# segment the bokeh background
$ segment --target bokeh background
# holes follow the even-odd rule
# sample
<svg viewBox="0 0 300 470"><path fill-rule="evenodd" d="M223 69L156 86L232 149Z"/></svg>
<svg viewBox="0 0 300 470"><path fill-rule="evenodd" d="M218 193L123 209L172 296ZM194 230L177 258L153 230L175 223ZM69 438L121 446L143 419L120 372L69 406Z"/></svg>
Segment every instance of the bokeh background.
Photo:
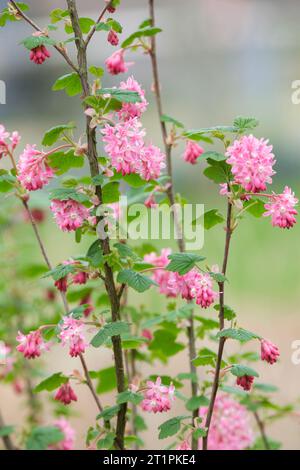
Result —
<svg viewBox="0 0 300 470"><path fill-rule="evenodd" d="M197 128L220 124L231 124L236 115L255 116L261 123L255 135L270 138L277 161L274 189L281 190L286 183L300 196L300 107L291 103L292 82L300 78L300 5L298 0L185 0L156 0L157 24L165 31L158 36L158 55L165 112L185 123L187 128ZM273 383L281 387L276 399L282 404L296 399L300 394L300 367L291 363L291 343L300 337L299 305L300 225L287 232L271 227L269 220L256 220L249 215L244 218L233 238L228 273L230 283L227 289L226 301L237 311L241 325L273 340L281 349L281 362L273 367L262 366L263 381ZM62 92L51 92L51 87L57 77L68 72L59 55L54 52L51 59L41 67L34 66L29 60L27 51L17 43L32 32L25 23L12 23L0 32L0 79L5 81L7 88L7 105L0 105L0 120L9 129L19 129L24 142L40 144L44 132L52 126L72 120L77 122L79 127L83 119L78 98L71 99ZM203 177L201 164L193 168L182 161L182 147L178 147L173 155L176 190L187 196L191 201L204 203L206 210L217 206L224 212L224 201L219 201L216 187ZM143 119L149 137L157 144L162 144L151 88L151 72L148 57L134 53L134 76L144 85L150 105ZM49 215L48 221L41 226L41 232L53 263L80 253L72 235L60 233ZM133 32L143 19L148 17L147 0L124 0L115 17L124 25L123 38ZM14 254L15 259L28 258L40 262L40 255L32 239L31 228L24 223L18 233L13 232L13 239L1 232L1 252L12 249L20 239L25 248ZM300 449L300 419L294 416L274 424L268 433L275 439L282 440L284 449ZM94 406L85 390L79 390L80 401L74 407L76 413L72 420L77 430L78 446L83 446L84 431L94 420ZM0 400L7 422L19 423L22 419L22 398L16 397L10 388L0 386ZM224 234L219 225L207 233L203 251L211 264L221 262ZM39 25L48 25L47 12L53 8L64 8L64 1L27 1L31 8L31 14ZM113 49L98 34L90 47L89 60L100 67ZM57 361L67 372L73 368L75 363L54 352L50 354L46 366L49 373L57 371ZM92 369L108 366L111 362L110 351L89 353L88 359ZM77 0L81 16L97 16L100 1L92 0ZM158 294L153 290L142 301L156 312L163 308ZM154 449L158 444L155 432L144 432L145 448ZM176 373L180 367L177 356L168 367L159 365L161 373ZM34 195L32 203L40 206L47 205L47 197ZM28 281L24 286L29 303L36 293ZM113 79L106 75L102 83L107 86L118 84L120 76ZM1 196L1 211L7 211L11 202ZM11 287L2 282L0 296L5 295ZM150 417L154 425L159 425L166 417ZM183 369L186 362L186 356L184 352L179 356ZM133 295L133 300L138 307L141 300ZM3 280L6 271L0 265L0 272ZM176 414L181 406L179 402L173 410ZM104 400L109 404L110 395L104 395ZM6 2L1 0L0 7L4 7ZM12 217L19 217L14 211Z"/></svg>

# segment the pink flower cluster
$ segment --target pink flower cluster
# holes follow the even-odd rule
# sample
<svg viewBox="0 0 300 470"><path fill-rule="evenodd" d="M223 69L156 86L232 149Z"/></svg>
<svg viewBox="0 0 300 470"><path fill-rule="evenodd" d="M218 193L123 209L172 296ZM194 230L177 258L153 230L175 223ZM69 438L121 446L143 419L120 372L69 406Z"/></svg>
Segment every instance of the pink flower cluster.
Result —
<svg viewBox="0 0 300 470"><path fill-rule="evenodd" d="M86 342L83 330L84 330L84 323L80 320L75 319L70 316L64 316L62 324L60 324L60 332L58 336L61 341L63 346L67 344L69 345L69 353L71 357L76 357L85 352L85 350L89 343Z"/></svg>
<svg viewBox="0 0 300 470"><path fill-rule="evenodd" d="M61 402L66 405L68 405L73 401L77 401L77 397L74 391L70 385L68 381L67 383L61 385L59 389L57 391L54 397L54 399Z"/></svg>
<svg viewBox="0 0 300 470"><path fill-rule="evenodd" d="M146 390L144 392L144 398L141 404L141 406L144 411L156 413L161 412L168 412L171 408L171 403L174 399L175 388L172 384L169 386L165 386L161 384L161 378L157 376L156 382L148 381Z"/></svg>
<svg viewBox="0 0 300 470"><path fill-rule="evenodd" d="M235 383L246 391L250 391L252 387L254 380L254 376L246 375L238 377L237 378Z"/></svg>
<svg viewBox="0 0 300 470"><path fill-rule="evenodd" d="M28 359L33 359L39 357L43 351L49 350L50 343L45 343L42 337L40 330L31 331L27 336L20 332L19 331L16 340L20 343L16 349L23 354L24 357Z"/></svg>
<svg viewBox="0 0 300 470"><path fill-rule="evenodd" d="M267 362L272 365L272 364L276 363L280 355L280 353L278 347L268 340L262 339L261 342L261 358L262 360Z"/></svg>
<svg viewBox="0 0 300 470"><path fill-rule="evenodd" d="M273 194L269 202L265 206L266 212L262 215L267 216L271 216L272 225L277 226L281 228L285 228L290 229L296 222L296 216L298 212L295 208L298 202L298 200L290 188L286 186L282 194Z"/></svg>
<svg viewBox="0 0 300 470"><path fill-rule="evenodd" d="M72 199L64 200L53 199L51 203L50 208L54 215L56 221L61 230L66 231L74 231L83 225L85 220L89 219L90 215L89 209L80 203Z"/></svg>
<svg viewBox="0 0 300 470"><path fill-rule="evenodd" d="M17 131L13 131L12 133L7 132L4 126L0 124L0 159L10 153L12 154L15 149L19 143L21 139L20 135Z"/></svg>
<svg viewBox="0 0 300 470"><path fill-rule="evenodd" d="M195 269L193 269L184 275L168 271L164 269L171 261L167 258L171 253L171 249L163 249L158 257L154 251L144 257L145 262L152 264L159 269L154 270L152 277L159 286L160 292L168 297L176 297L179 295L186 300L190 300L195 299L197 304L204 308L209 307L215 300L217 296L217 293L213 291L213 285L211 276L207 273L202 273Z"/></svg>
<svg viewBox="0 0 300 470"><path fill-rule="evenodd" d="M119 44L119 40L118 35L114 32L116 31L110 30L107 38L108 41L111 45L116 46Z"/></svg>
<svg viewBox="0 0 300 470"><path fill-rule="evenodd" d="M24 151L20 156L17 166L18 172L18 179L23 186L25 188L30 191L34 191L43 188L43 186L49 183L50 179L54 176L54 172L47 164L45 160L45 154L37 150L35 145L27 145Z"/></svg>
<svg viewBox="0 0 300 470"><path fill-rule="evenodd" d="M120 122L113 126L107 124L102 131L104 136L103 140L106 144L105 149L111 160L112 167L124 175L132 173L138 173L143 179L148 180L159 177L162 169L165 167L165 157L158 147L151 145L145 145L144 140L145 132L141 127L141 123L135 118L131 118L123 122Z"/></svg>
<svg viewBox="0 0 300 470"><path fill-rule="evenodd" d="M228 147L226 154L229 158L226 160L232 167L232 173L234 176L234 182L241 185L247 192L253 192L257 193L266 189L266 184L272 184L272 177L275 173L273 169L275 162L272 145L268 145L268 140L258 139L252 135L248 135L234 141L232 146Z"/></svg>
<svg viewBox="0 0 300 470"><path fill-rule="evenodd" d="M43 45L37 47L32 49L30 52L30 60L39 65L44 63L47 59L51 57L50 51Z"/></svg>
<svg viewBox="0 0 300 470"><path fill-rule="evenodd" d="M216 398L214 410L212 418L210 430L208 438L208 450L244 450L252 445L254 438L253 433L250 426L249 415L245 407L226 394L219 394ZM200 417L205 418L207 414L208 408L205 407L200 409ZM199 442L199 448L201 448L201 442Z"/></svg>
<svg viewBox="0 0 300 470"><path fill-rule="evenodd" d="M67 451L69 450L73 450L75 445L75 432L73 428L71 427L69 423L65 418L61 417L53 423L55 427L56 427L62 432L64 436L63 440L58 443L54 445L50 446L50 449L55 450L63 450Z"/></svg>
<svg viewBox="0 0 300 470"><path fill-rule="evenodd" d="M83 271L79 271L77 272L71 276L71 281L72 283L81 285L86 284L89 278L89 274ZM68 288L68 281L70 276L68 275L67 275L55 281L54 285L62 292L66 292ZM72 260L68 260L63 262L63 265L77 264Z"/></svg>
<svg viewBox="0 0 300 470"><path fill-rule="evenodd" d="M139 83L135 80L133 76L132 76L127 79L126 83L121 81L119 89L121 90L125 90L137 92L139 94L141 101L134 103L123 103L121 109L118 114L120 120L127 120L131 118L136 118L134 117L140 118L142 114L146 111L148 104L145 98L145 91L141 87Z"/></svg>
<svg viewBox="0 0 300 470"><path fill-rule="evenodd" d="M195 142L191 140L187 140L186 145L185 151L183 155L184 160L189 163L193 165L197 163L197 159L204 153L204 149L196 142Z"/></svg>
<svg viewBox="0 0 300 470"><path fill-rule="evenodd" d="M125 50L121 49L119 50L114 52L111 56L106 59L105 64L109 73L113 75L118 75L116 74L124 73L128 71L128 67L132 65L132 63L126 63L124 59L124 51Z"/></svg>

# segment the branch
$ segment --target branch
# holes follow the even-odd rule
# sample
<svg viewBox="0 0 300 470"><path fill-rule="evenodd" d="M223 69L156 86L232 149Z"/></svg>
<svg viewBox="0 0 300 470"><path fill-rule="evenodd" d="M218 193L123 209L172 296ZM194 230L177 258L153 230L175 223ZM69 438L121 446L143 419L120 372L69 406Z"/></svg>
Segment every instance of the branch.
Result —
<svg viewBox="0 0 300 470"><path fill-rule="evenodd" d="M96 28L101 21L106 12L110 6L111 5L111 1L109 4L108 2L101 12L96 22L93 26L86 38L85 43L85 47L86 49L88 45L94 34L96 30Z"/></svg>
<svg viewBox="0 0 300 470"><path fill-rule="evenodd" d="M261 419L257 411L254 411L253 414L257 423L261 436L264 446L266 450L270 450L270 446L268 440L265 430L265 425L263 421Z"/></svg>
<svg viewBox="0 0 300 470"><path fill-rule="evenodd" d="M75 42L77 50L77 57L79 69L79 74L83 90L83 98L89 96L90 90L88 79L88 72L86 51L86 47L80 27L78 14L75 0L67 0L68 8L72 25L76 39ZM120 319L120 303L114 279L113 271L109 265L105 262L104 269L106 290L110 300L111 307L112 321L115 322ZM120 336L113 336L112 340L116 372L117 384L117 390L119 394L125 390L125 375L123 358L122 345ZM90 173L92 177L99 175L99 167L97 158L96 139L95 129L90 128L91 117L86 116L86 130L88 146L87 156L89 161ZM120 407L117 418L115 445L121 449L124 449L124 438L126 422L127 403L123 403ZM109 238L100 240L103 253L106 255L110 255L110 247ZM103 198L101 185L97 185L95 191L101 206Z"/></svg>
<svg viewBox="0 0 300 470"><path fill-rule="evenodd" d="M45 34L43 30L20 9L17 4L14 0L10 0L9 2L23 19L37 31L42 33ZM72 61L64 48L57 45L52 46L61 54L72 69L77 73L78 73L78 69L77 68Z"/></svg>
<svg viewBox="0 0 300 470"><path fill-rule="evenodd" d="M6 436L2 436L2 440L6 450L17 450L14 445L12 441L10 436L8 435ZM0 411L0 429L4 427L5 425L4 420Z"/></svg>
<svg viewBox="0 0 300 470"><path fill-rule="evenodd" d="M156 40L155 36L151 36L151 47L149 51L152 67L153 78L155 95L163 142L165 147L165 151L167 163L167 172L170 179L170 186L167 191L167 195L170 203L174 210L172 211L177 237L178 247L181 253L185 251L185 244L175 202L172 165L172 145L168 143L168 136L166 124L162 119L163 114L161 93L156 50ZM191 361L196 357L196 346L194 326L194 317L192 312L190 320L190 324L187 329L189 353L190 373L194 376L196 373L196 368ZM155 25L154 0L149 0L149 9L151 24L153 28ZM192 397L197 396L198 386L192 378L191 380L191 385ZM192 446L193 450L197 450L198 446L198 440L194 438L192 440ZM192 424L194 427L194 419L199 416L199 410L197 409L193 411L193 417Z"/></svg>
<svg viewBox="0 0 300 470"><path fill-rule="evenodd" d="M215 401L217 394L219 386L219 382L221 366L226 337L220 337L219 342L216 366L212 388L211 396L206 419L205 426L207 429L207 435L203 439L203 450L207 450L209 430L213 413ZM226 234L225 245L222 269L222 274L225 276L227 268L230 244L232 232L231 222L232 212L232 205L228 200L227 209ZM219 303L220 307L219 312L219 330L222 330L224 327L224 282L219 282Z"/></svg>

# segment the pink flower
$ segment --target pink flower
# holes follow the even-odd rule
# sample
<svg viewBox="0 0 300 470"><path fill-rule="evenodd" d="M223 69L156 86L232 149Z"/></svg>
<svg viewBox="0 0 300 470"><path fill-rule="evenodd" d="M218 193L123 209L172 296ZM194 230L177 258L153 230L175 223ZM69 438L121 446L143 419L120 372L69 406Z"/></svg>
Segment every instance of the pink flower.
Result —
<svg viewBox="0 0 300 470"><path fill-rule="evenodd" d="M253 433L250 426L249 413L245 407L226 394L219 394L216 398L208 439L208 450L242 450L251 446L254 439ZM204 419L206 418L208 407L204 407L200 409L200 416ZM199 443L199 448L201 448L201 440Z"/></svg>
<svg viewBox="0 0 300 470"><path fill-rule="evenodd" d="M211 276L207 273L201 273L196 270L197 269L193 269L186 274L182 276L176 273L170 279L169 284L169 288L174 295L178 295L180 294L183 299L190 300L195 299L197 305L199 305L203 308L207 308L216 300L217 294L213 289L212 280Z"/></svg>
<svg viewBox="0 0 300 470"><path fill-rule="evenodd" d="M10 135L10 133L6 131L5 127L2 125L0 125L0 158L1 158L9 153L12 153L21 140L21 138L18 132L14 130ZM9 140L10 142L7 141Z"/></svg>
<svg viewBox="0 0 300 470"><path fill-rule="evenodd" d="M254 378L253 376L245 375L244 376L238 377L237 376L236 383L237 385L241 387L246 391L250 391L252 387L253 381L254 383Z"/></svg>
<svg viewBox="0 0 300 470"><path fill-rule="evenodd" d="M25 358L29 359L33 359L40 356L43 351L49 350L50 343L45 343L42 337L40 330L31 331L28 335L25 335L19 331L16 339L20 344L15 348L23 354Z"/></svg>
<svg viewBox="0 0 300 470"><path fill-rule="evenodd" d="M61 278L54 283L55 287L60 291L63 292L67 292L68 284L68 279L66 275L65 277Z"/></svg>
<svg viewBox="0 0 300 470"><path fill-rule="evenodd" d="M147 181L158 178L160 176L162 168L165 168L165 156L158 147L155 146L151 144L147 146L145 145L141 150L140 157L137 162L137 169L136 173L138 173L141 177L143 179Z"/></svg>
<svg viewBox="0 0 300 470"><path fill-rule="evenodd" d="M219 185L220 189L219 193L220 195L229 197L233 194L229 191L228 192L228 187L227 183L223 183Z"/></svg>
<svg viewBox="0 0 300 470"><path fill-rule="evenodd" d="M70 404L73 401L77 401L77 397L74 391L70 385L68 381L67 383L61 385L59 389L57 391L54 397L54 399L61 402L66 405Z"/></svg>
<svg viewBox="0 0 300 470"><path fill-rule="evenodd" d="M152 341L153 337L153 336L152 332L148 329L143 329L141 333L141 336L145 338L149 341Z"/></svg>
<svg viewBox="0 0 300 470"><path fill-rule="evenodd" d="M11 354L12 351L10 346L7 345L1 342L0 343L0 379L4 378L12 371L14 363L15 363L15 359Z"/></svg>
<svg viewBox="0 0 300 470"><path fill-rule="evenodd" d="M176 450L192 450L187 440L185 440L179 444L176 448Z"/></svg>
<svg viewBox="0 0 300 470"><path fill-rule="evenodd" d="M54 172L47 164L45 160L45 154L37 150L35 145L27 145L24 151L20 156L17 166L18 172L18 179L25 188L30 191L34 191L43 188L43 186L49 183L50 179L54 176Z"/></svg>
<svg viewBox="0 0 300 470"><path fill-rule="evenodd" d="M278 358L280 354L278 347L269 341L262 338L261 343L261 359L271 364L271 365L277 362Z"/></svg>
<svg viewBox="0 0 300 470"><path fill-rule="evenodd" d="M64 316L62 324L60 324L60 332L58 336L61 341L63 346L68 343L69 347L69 353L71 357L76 357L81 354L85 352L85 350L88 345L85 339L83 331L84 329L84 322L75 319L70 316Z"/></svg>
<svg viewBox="0 0 300 470"><path fill-rule="evenodd" d="M295 217L298 213L295 207L297 205L298 201L294 194L290 188L286 186L282 194L273 194L273 195L269 203L264 206L267 211L262 215L267 216L271 216L272 225L277 226L281 228L285 228L289 229L297 222Z"/></svg>
<svg viewBox="0 0 300 470"><path fill-rule="evenodd" d="M111 45L116 46L118 45L119 41L118 35L112 30L110 30L107 38L108 41Z"/></svg>
<svg viewBox="0 0 300 470"><path fill-rule="evenodd" d="M161 385L161 377L157 377L156 382L148 381L147 384L147 388L144 394L144 399L141 404L141 406L144 411L156 413L159 412L165 412L171 410L171 403L174 399L174 395L175 387L171 384L169 387Z"/></svg>
<svg viewBox="0 0 300 470"><path fill-rule="evenodd" d="M74 429L73 429L65 418L61 417L53 423L64 435L64 439L58 443L49 447L52 449L59 450L73 450L75 445L75 433Z"/></svg>
<svg viewBox="0 0 300 470"><path fill-rule="evenodd" d="M72 280L74 284L78 284L81 285L86 284L87 281L89 277L89 274L81 271L75 274L74 273Z"/></svg>
<svg viewBox="0 0 300 470"><path fill-rule="evenodd" d="M119 118L123 120L127 120L134 117L141 118L142 113L146 111L148 104L145 98L145 92L134 78L135 77L131 76L127 80L126 82L121 82L119 89L121 90L125 90L137 92L139 94L141 101L134 103L123 103L121 109L118 113Z"/></svg>
<svg viewBox="0 0 300 470"><path fill-rule="evenodd" d="M114 52L111 56L106 59L105 64L109 73L113 74L111 75L116 75L120 73L124 73L128 71L128 67L132 65L132 63L125 63L124 58L124 51L125 50L121 49L119 50Z"/></svg>
<svg viewBox="0 0 300 470"><path fill-rule="evenodd" d="M91 302L91 295L89 294L80 300L80 305L84 305L87 304L87 306L83 312L83 314L86 318L87 317L94 311L94 307L92 306L90 302Z"/></svg>
<svg viewBox="0 0 300 470"><path fill-rule="evenodd" d="M187 140L186 145L185 151L183 155L184 160L189 163L193 164L197 164L197 159L204 153L204 149L198 144L195 142L191 140Z"/></svg>
<svg viewBox="0 0 300 470"><path fill-rule="evenodd" d="M43 64L51 55L49 50L43 45L37 47L32 49L30 52L30 60L36 63L37 64Z"/></svg>
<svg viewBox="0 0 300 470"><path fill-rule="evenodd" d="M171 249L167 248L161 250L161 254L159 256L154 252L144 256L144 260L146 263L153 264L155 267L163 269L157 269L153 271L152 277L155 282L159 285L159 289L160 293L165 295L168 297L176 297L177 293L173 291L173 286L171 286L171 279L175 278L175 273L173 273L164 269L169 263L170 261L167 256L171 254Z"/></svg>
<svg viewBox="0 0 300 470"><path fill-rule="evenodd" d="M145 199L144 204L147 208L157 208L158 206L157 202L156 201L153 193L152 193Z"/></svg>
<svg viewBox="0 0 300 470"><path fill-rule="evenodd" d="M71 199L65 200L61 200L53 199L51 203L50 210L54 213L54 217L61 230L66 231L74 231L83 225L84 221L88 219L90 215L89 209L80 203Z"/></svg>
<svg viewBox="0 0 300 470"><path fill-rule="evenodd" d="M273 146L268 144L268 140L254 138L253 134L248 136L244 136L240 139L234 141L232 146L229 147L226 153L228 157L227 161L232 167L232 173L234 176L234 182L241 185L247 192L258 192L266 190L266 183L272 183L272 175L274 175L273 166L275 163L274 155L272 152Z"/></svg>

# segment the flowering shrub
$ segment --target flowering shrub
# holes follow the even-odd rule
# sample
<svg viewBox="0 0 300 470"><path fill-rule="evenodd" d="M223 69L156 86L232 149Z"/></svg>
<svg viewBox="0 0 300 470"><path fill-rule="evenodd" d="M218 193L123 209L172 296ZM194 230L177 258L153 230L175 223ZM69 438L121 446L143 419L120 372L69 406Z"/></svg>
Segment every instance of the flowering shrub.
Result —
<svg viewBox="0 0 300 470"><path fill-rule="evenodd" d="M290 229L296 222L298 200L288 186L281 195L269 191L275 171L273 148L266 139L258 139L253 134L258 123L254 118L240 117L235 119L233 125L189 130L180 122L163 113L156 50L156 35L162 31L154 24L154 0L149 0L150 18L142 23L105 62L107 76L125 74L133 63L124 61L127 55L141 51L149 57L153 73L153 88L163 140L163 150L148 141L141 120L150 99L134 76L123 78L117 87L103 88L101 82L105 69L87 62L87 50L91 41L108 41L113 47L118 45L124 27L108 14L118 13L119 0L106 1L97 20L79 17L75 0L67 0L67 9L55 9L50 15L51 27L42 29L28 17L28 5L10 0L1 15L1 25L17 20L27 23L36 30L22 42L30 52L29 59L41 66L56 50L71 72L58 78L53 87L54 91L64 90L69 96L79 95L82 101L85 127L77 132L72 124L56 125L45 133L41 144L47 151L25 143L20 148L20 134L15 131L10 133L0 124L0 156L5 163L0 176L1 191L16 196L15 204L23 204L25 224L30 224L44 263L39 273L48 284L44 295L39 292L41 314L33 319L18 312L6 319L7 327L3 335L4 345L0 353L6 357L5 368L0 369L0 379L12 383L15 391L29 394L30 421L25 431L8 427L1 435L6 448L71 450L75 448L75 432L68 420L67 411L78 401L77 388L87 387L95 406L95 423L87 430L86 445L89 449L122 449L143 446L139 433L146 428L148 413L159 413L166 416L159 427L159 439L173 438L173 447L182 450L196 449L239 450L262 446L268 450L273 444L265 432L271 409L280 417L293 408L281 407L268 396L271 386L257 382L259 375L251 363L259 360L259 355L239 348L235 355L227 355L227 342L259 344L261 360L275 367L280 354L278 347L256 333L244 329L238 322L237 315L224 301L228 281L227 272L232 236L245 214L270 217L273 226ZM205 212L203 225L206 230L221 223L225 231L225 248L221 268L206 261L202 253L186 252L184 231L178 212L184 200L175 195L171 161L173 148L182 144L182 159L191 165L205 164L204 176L217 185L215 192L221 194L221 202L227 206L226 217L214 209ZM166 200L172 208L177 244L172 240L160 252L146 243L134 249L124 233L112 241L111 229L124 217L130 221L129 208L123 215L119 199L122 190L124 194L132 186L147 211L157 211ZM59 231L74 232L76 243L91 240L88 252L53 266L39 231L45 213L31 204L31 192L46 190L51 201L48 205ZM61 371L39 377L34 365L42 355L51 355L54 348L73 359L75 369L67 374ZM161 295L167 299L167 310L155 315L129 303L132 289L142 296L150 288L152 296ZM101 364L101 352L98 348L112 348L112 365L109 369L90 370L86 357L86 350L96 350ZM173 376L166 375L168 359L183 350L189 351L186 368ZM57 419L50 426L41 413L42 391L50 394ZM61 42L55 39L55 31L61 23L77 49L74 57L68 49L69 38ZM84 176L59 178L74 169L83 167L85 162L88 168ZM101 399L99 395L107 391L114 391L113 403ZM153 365L155 360L155 374L148 377L143 364ZM185 415L173 416L179 405L187 409ZM223 146L223 152L207 149L218 142ZM211 343L211 349L200 345L204 338ZM185 381L189 381L189 391L180 391Z"/></svg>

